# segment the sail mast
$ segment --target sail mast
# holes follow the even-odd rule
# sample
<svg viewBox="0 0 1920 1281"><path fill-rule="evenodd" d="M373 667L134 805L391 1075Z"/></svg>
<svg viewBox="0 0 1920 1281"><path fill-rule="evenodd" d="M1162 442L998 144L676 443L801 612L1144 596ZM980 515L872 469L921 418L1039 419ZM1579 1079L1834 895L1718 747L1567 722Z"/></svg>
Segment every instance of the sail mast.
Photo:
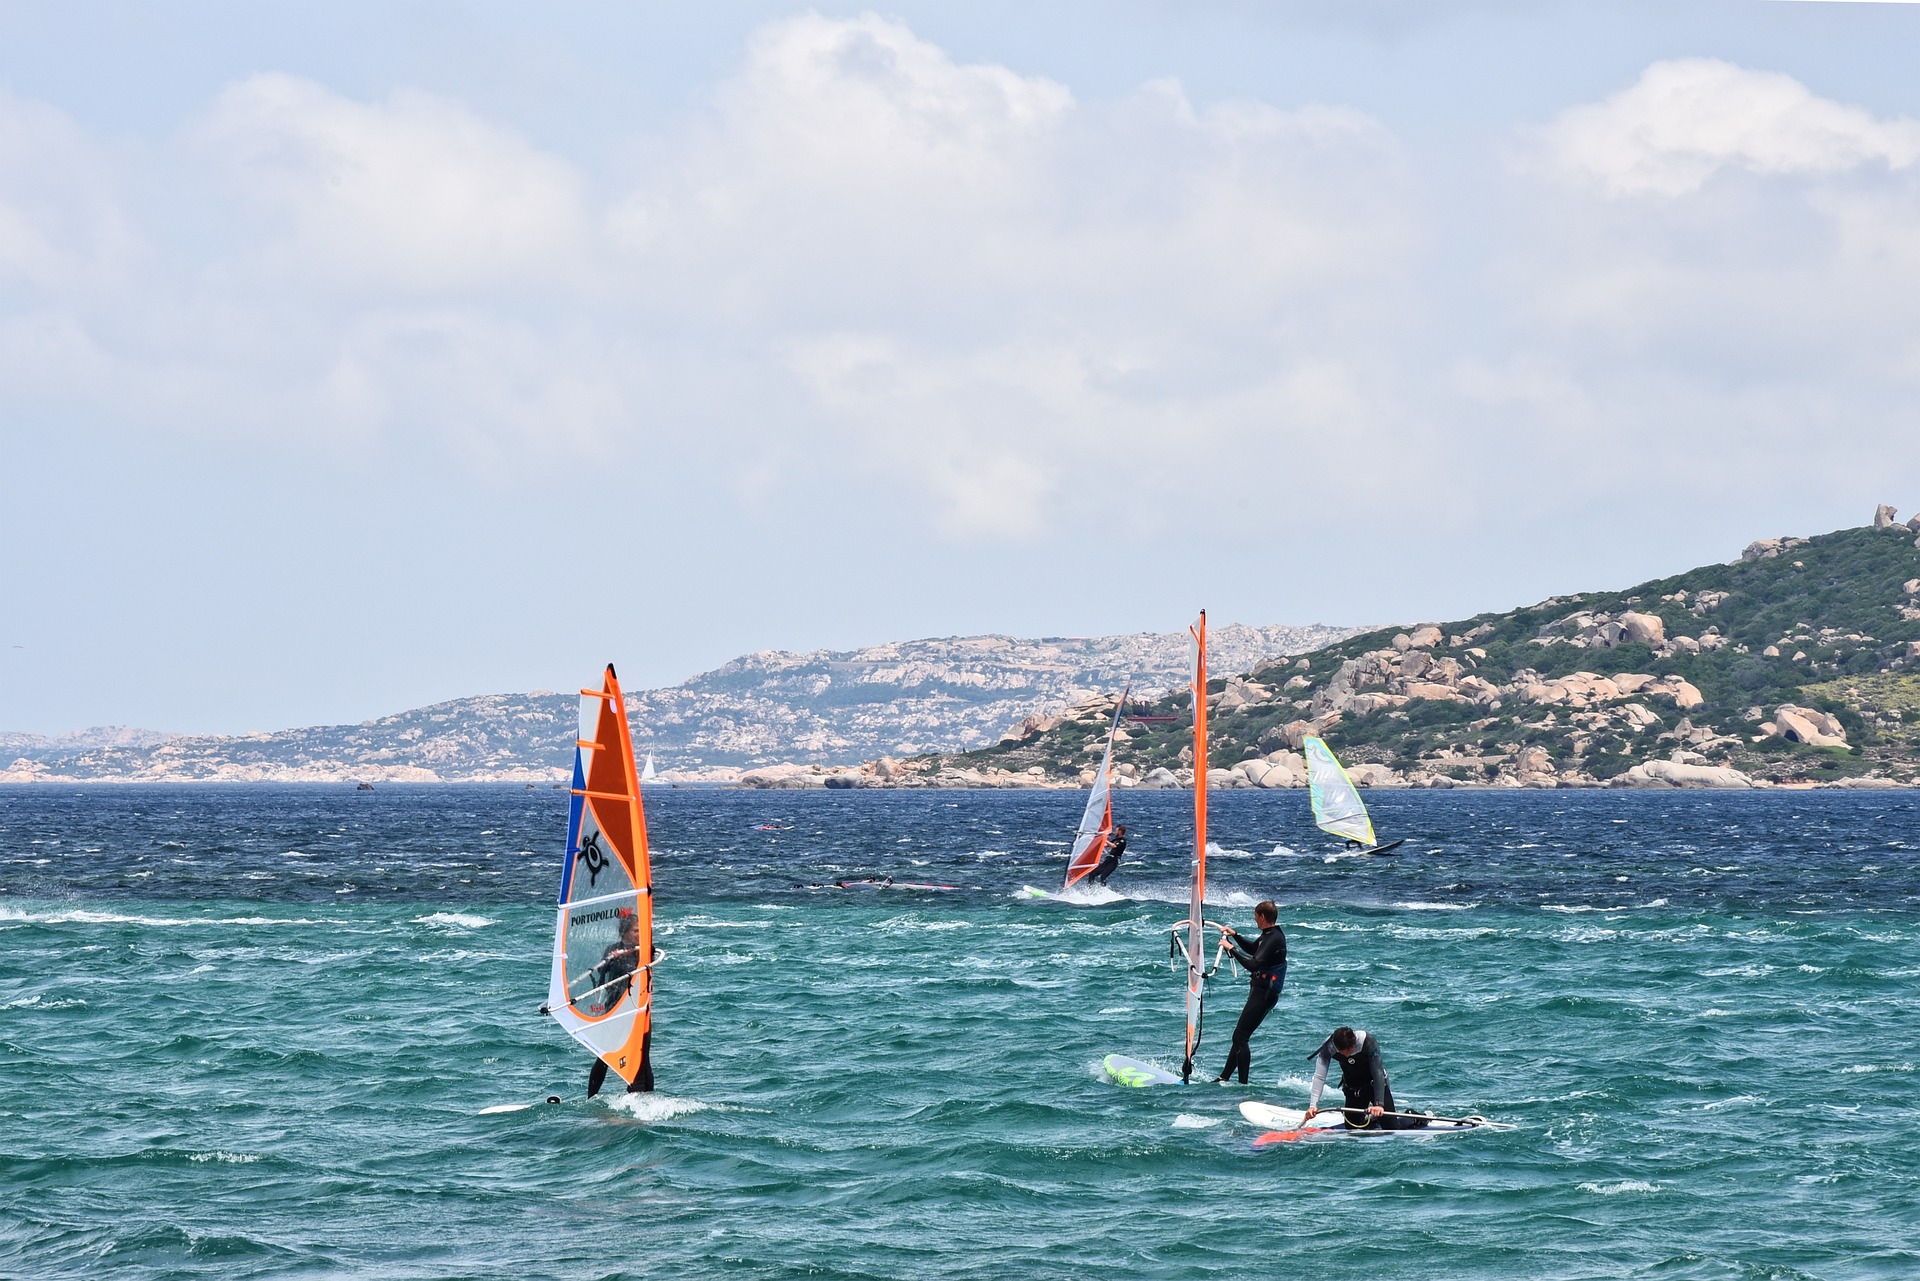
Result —
<svg viewBox="0 0 1920 1281"><path fill-rule="evenodd" d="M1186 1005L1187 1025L1182 1080L1190 1078L1201 1031L1205 981L1204 905L1207 837L1207 702L1206 615L1204 609L1190 631L1195 649L1193 684L1193 745L1195 848L1185 951L1188 968Z"/></svg>

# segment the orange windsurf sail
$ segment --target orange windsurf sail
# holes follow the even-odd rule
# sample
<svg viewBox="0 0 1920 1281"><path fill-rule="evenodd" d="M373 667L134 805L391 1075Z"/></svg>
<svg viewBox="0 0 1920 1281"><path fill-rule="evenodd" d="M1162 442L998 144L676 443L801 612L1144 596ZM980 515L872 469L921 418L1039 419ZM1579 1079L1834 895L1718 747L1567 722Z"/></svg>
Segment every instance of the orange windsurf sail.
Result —
<svg viewBox="0 0 1920 1281"><path fill-rule="evenodd" d="M1206 974L1204 906L1207 839L1207 772L1208 768L1207 705L1206 616L1204 609L1190 631L1194 644L1193 697L1193 782L1195 837L1195 852L1184 950L1187 963L1186 1013L1187 1021L1182 1080L1190 1077L1201 1034Z"/></svg>
<svg viewBox="0 0 1920 1281"><path fill-rule="evenodd" d="M566 858L560 887L547 1012L630 1085L647 1065L653 985L653 904L647 834L629 726L615 669L608 665L601 690L582 690L580 728L575 751Z"/></svg>

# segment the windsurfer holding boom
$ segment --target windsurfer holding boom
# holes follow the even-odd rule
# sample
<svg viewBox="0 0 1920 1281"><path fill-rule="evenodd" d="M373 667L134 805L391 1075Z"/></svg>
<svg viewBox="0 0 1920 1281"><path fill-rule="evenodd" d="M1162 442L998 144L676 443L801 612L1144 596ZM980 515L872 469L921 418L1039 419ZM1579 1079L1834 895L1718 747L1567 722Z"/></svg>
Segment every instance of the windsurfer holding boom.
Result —
<svg viewBox="0 0 1920 1281"><path fill-rule="evenodd" d="M1250 985L1247 1000L1234 1031L1228 1059L1216 1081L1225 1085L1237 1069L1239 1082L1245 1085L1249 1079L1251 1060L1249 1039L1277 1002L1284 985L1287 962L1287 946L1284 932L1277 923L1277 905L1269 899L1254 906L1254 917L1261 930L1249 949L1247 939L1236 931L1223 929L1223 941L1227 942L1233 959L1250 972Z"/></svg>
<svg viewBox="0 0 1920 1281"><path fill-rule="evenodd" d="M640 921L632 908L620 909L619 938L604 951L602 962L592 973L596 987L595 1000L599 1012L611 1010L632 987L632 976L640 967L638 931ZM640 1069L626 1092L650 1092L654 1089L649 1031L643 1039ZM586 1096L594 1098L604 1083L609 1069L604 1059L596 1057L590 1072Z"/></svg>
<svg viewBox="0 0 1920 1281"><path fill-rule="evenodd" d="M1127 844L1127 828L1123 825L1116 825L1112 830L1104 856L1091 874L1091 878L1096 880L1104 887L1113 873L1119 866Z"/></svg>

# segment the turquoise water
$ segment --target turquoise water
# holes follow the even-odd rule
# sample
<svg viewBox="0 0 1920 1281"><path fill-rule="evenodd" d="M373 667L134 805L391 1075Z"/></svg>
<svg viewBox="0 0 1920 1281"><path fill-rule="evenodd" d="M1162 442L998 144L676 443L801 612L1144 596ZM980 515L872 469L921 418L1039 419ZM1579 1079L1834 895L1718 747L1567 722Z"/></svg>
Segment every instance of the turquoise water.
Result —
<svg viewBox="0 0 1920 1281"><path fill-rule="evenodd" d="M1116 1050L1178 1066L1181 985L1168 968L1165 925L1181 914L1185 796L1122 794L1137 852L1115 881L1137 897L1096 908L1020 900L1012 892L1058 879L1074 794L649 792L663 930L655 1096L581 1098L588 1059L537 1009L544 993L564 795L503 789L14 789L0 795L0 1272L27 1277L1212 1277L1314 1273L1404 1277L1904 1277L1920 1274L1920 1139L1914 982L1920 974L1920 805L1889 795L1389 794L1373 798L1382 832L1411 837L1398 859L1333 863L1290 795L1230 793L1215 806L1214 914L1246 926L1257 897L1278 898L1293 951L1287 994L1256 1038L1253 1085L1127 1090L1103 1082L1097 1061ZM1303 1102L1307 1053L1340 1021L1378 1034L1403 1101L1513 1122L1511 1133L1254 1149L1238 1101ZM1217 1071L1244 985L1215 984L1202 1066ZM961 886L953 893L811 890L809 883L880 873Z"/></svg>

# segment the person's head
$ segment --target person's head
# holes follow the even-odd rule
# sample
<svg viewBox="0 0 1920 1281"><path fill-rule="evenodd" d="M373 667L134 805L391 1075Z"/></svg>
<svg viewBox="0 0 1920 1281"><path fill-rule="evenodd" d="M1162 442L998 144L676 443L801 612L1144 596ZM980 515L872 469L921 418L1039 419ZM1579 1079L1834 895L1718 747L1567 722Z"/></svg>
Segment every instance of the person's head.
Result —
<svg viewBox="0 0 1920 1281"><path fill-rule="evenodd" d="M1341 1054L1349 1054L1359 1047L1359 1039L1352 1027L1342 1026L1334 1030L1331 1038L1331 1042L1334 1049Z"/></svg>
<svg viewBox="0 0 1920 1281"><path fill-rule="evenodd" d="M632 909L619 909L619 930L622 940L631 943L637 940L639 924L636 912Z"/></svg>
<svg viewBox="0 0 1920 1281"><path fill-rule="evenodd" d="M1254 907L1253 912L1256 922L1263 928L1271 927L1277 923L1277 906L1273 901L1267 900L1259 903Z"/></svg>
<svg viewBox="0 0 1920 1281"><path fill-rule="evenodd" d="M1128 829L1123 823L1115 826L1114 831L1116 835L1124 837Z"/></svg>

